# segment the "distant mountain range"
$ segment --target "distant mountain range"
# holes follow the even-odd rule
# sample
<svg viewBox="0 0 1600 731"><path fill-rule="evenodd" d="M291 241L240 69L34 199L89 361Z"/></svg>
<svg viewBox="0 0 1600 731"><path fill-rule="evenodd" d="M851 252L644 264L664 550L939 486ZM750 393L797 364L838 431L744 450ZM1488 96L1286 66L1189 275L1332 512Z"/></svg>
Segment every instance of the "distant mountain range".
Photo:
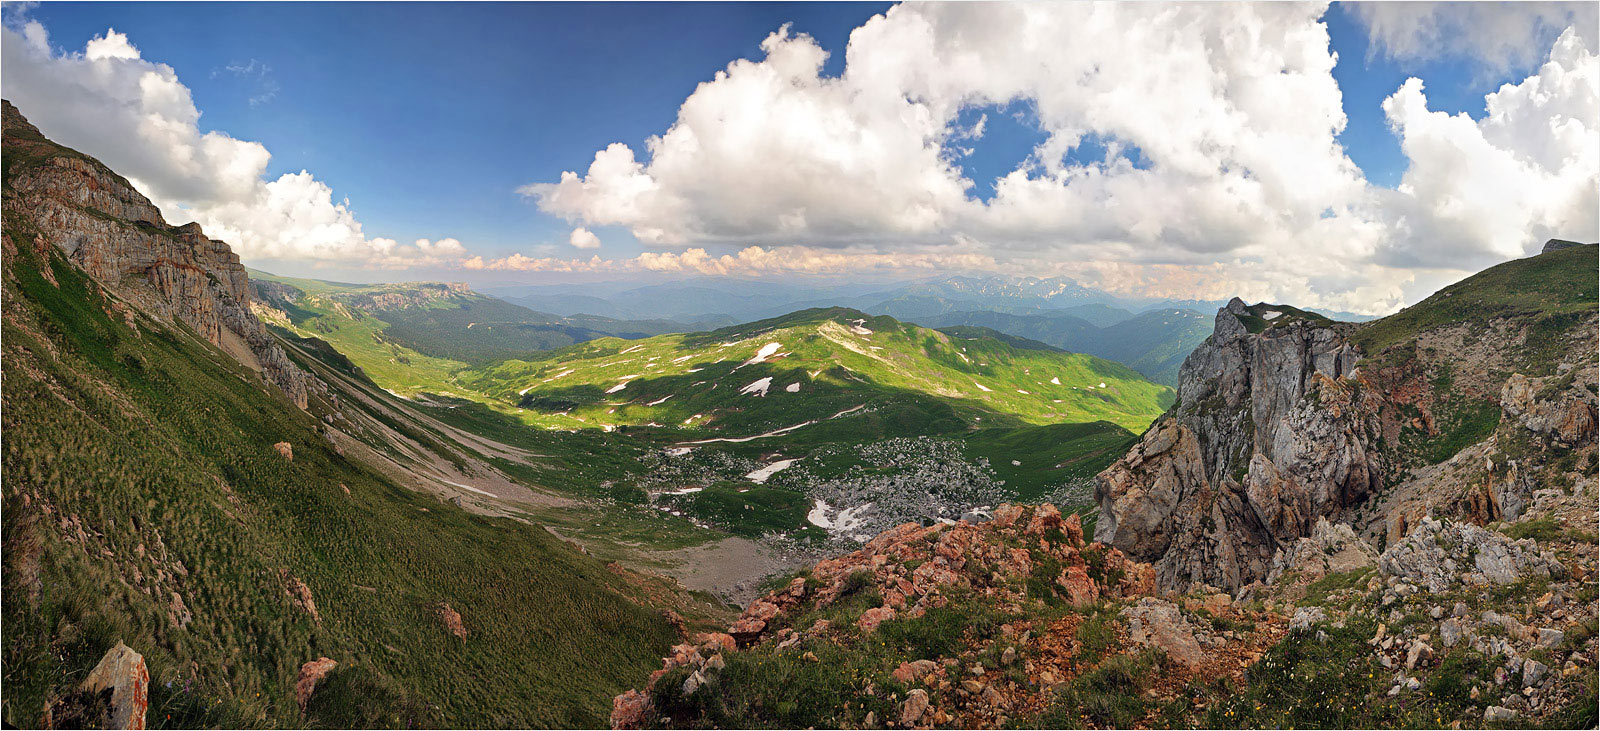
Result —
<svg viewBox="0 0 1600 731"><path fill-rule="evenodd" d="M734 279L696 279L631 288L614 284L582 288L571 285L485 287L483 292L566 322L629 338L622 323L651 323L636 330L641 335L691 331L779 316L796 310L820 307L845 307L936 328L974 325L1127 364L1157 382L1174 385L1183 358L1210 332L1211 320L1226 301L1144 299L1124 297L1082 286L1071 279L960 275L889 285L858 284L813 286ZM1334 320L1360 322L1371 318L1346 312L1323 312Z"/></svg>

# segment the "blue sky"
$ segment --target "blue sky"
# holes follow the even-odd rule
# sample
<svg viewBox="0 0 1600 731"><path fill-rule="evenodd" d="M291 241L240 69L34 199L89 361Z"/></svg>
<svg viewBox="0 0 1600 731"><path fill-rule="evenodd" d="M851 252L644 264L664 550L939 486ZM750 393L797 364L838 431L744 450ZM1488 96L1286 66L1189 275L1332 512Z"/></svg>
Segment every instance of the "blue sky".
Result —
<svg viewBox="0 0 1600 731"><path fill-rule="evenodd" d="M787 22L833 49L843 49L851 30L890 3L202 3L43 3L30 12L50 30L52 43L75 50L111 27L128 35L147 59L172 65L202 111L201 128L263 143L274 154L268 175L309 169L350 201L370 234L400 239L451 236L495 252L524 249L531 244L564 242L570 226L541 212L513 191L520 185L586 167L595 150L619 140L636 146L670 126L683 99L732 60L758 55L760 39ZM278 90L270 99L252 104L265 80ZM240 75L225 70L253 63L268 71ZM843 67L842 52L828 64L833 75Z"/></svg>
<svg viewBox="0 0 1600 731"><path fill-rule="evenodd" d="M1593 77L1592 6L1577 4L1314 5L1186 6L1172 26L1156 28L1161 3L1099 8L1069 4L1022 16L1003 5L894 6L888 3L47 3L7 6L7 91L40 126L148 183L172 219L191 215L231 238L248 262L265 258L277 269L352 278L573 276L602 270L563 263L601 256L621 276L663 271L809 272L901 267L1065 274L1174 297L1241 291L1349 310L1413 300L1440 280L1535 248L1545 235L1589 236L1596 223L1579 198L1558 212L1525 200L1494 221L1451 213L1512 200L1521 189L1552 199L1591 177L1592 142L1557 154L1547 139L1512 140L1485 120L1484 94L1531 80L1568 26L1583 30L1563 55L1565 79ZM137 78L164 63L200 113L194 137L148 171L128 147L145 144L139 115L184 118L186 105L139 97ZM254 142L272 158L238 200L200 201L157 193L185 188L173 176L193 173L193 187L227 187L229 170L248 170ZM1593 93L1573 84L1558 104L1523 102L1512 123L1566 114L1593 131ZM352 241L382 266L316 254L296 260L298 237L313 229ZM1167 48L1246 27L1265 49L1257 55L1231 47ZM196 173L185 161L208 131L231 143ZM1289 270L1274 262L1280 245L1328 252L1323 261ZM74 74L84 58L126 71L123 85ZM270 195L313 202L331 188L331 202L251 214ZM1264 100L1196 86L1278 84ZM994 65L942 88L941 78L958 76L963 52ZM98 128L87 112L96 93L113 97ZM1319 87L1317 57L1333 52L1332 86ZM33 26L49 36L47 50L19 51ZM1331 108L1348 120L1340 135L1317 130ZM673 125L695 99L704 111L692 130ZM877 71L845 84L846 48L856 32L850 67ZM294 192L269 184L302 169L310 174ZM1062 73L1023 79L1035 58ZM1404 132L1398 135L1382 105L1393 95ZM750 245L767 247L756 258L720 259ZM804 68L817 49L830 55L818 74ZM970 104L987 92L1011 95L1005 104ZM667 155L646 142L673 129ZM1419 164L1415 191L1392 191ZM1184 76L1195 66L1240 79ZM1353 180L1338 170L1341 155L1359 167ZM996 183L1028 160L1027 177ZM982 135L947 135L983 121ZM1166 126L1139 125L1142 107ZM1307 278L1304 269L1354 272ZM1123 38L1153 45L1121 52ZM428 261L397 273L393 262ZM97 38L111 51L85 54ZM1464 112L1478 129L1450 121Z"/></svg>

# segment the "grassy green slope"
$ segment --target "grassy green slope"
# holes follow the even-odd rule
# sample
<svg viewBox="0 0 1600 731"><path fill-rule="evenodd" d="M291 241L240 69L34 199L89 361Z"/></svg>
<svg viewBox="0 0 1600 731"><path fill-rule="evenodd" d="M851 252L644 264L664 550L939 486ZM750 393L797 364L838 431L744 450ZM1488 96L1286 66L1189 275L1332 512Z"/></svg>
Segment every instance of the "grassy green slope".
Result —
<svg viewBox="0 0 1600 731"><path fill-rule="evenodd" d="M620 578L533 525L476 517L396 485L333 452L317 434L315 420L265 391L253 374L188 333L142 322L137 335L109 311L96 286L54 252L13 251L12 243L34 238L8 209L4 321L4 721L24 727L38 725L46 698L72 685L119 639L143 653L151 668L151 727L298 725L597 726L605 722L606 699L655 665L674 634L656 612L627 600ZM304 718L295 704L293 686L299 664L325 655L340 661L327 693ZM303 581L314 593L320 622L290 605L280 570ZM435 613L440 601L460 611L470 635L462 641L449 634ZM271 446L281 440L293 445L293 461L285 461ZM180 627L174 594L194 618ZM48 266L58 285L40 275Z"/></svg>
<svg viewBox="0 0 1600 731"><path fill-rule="evenodd" d="M1439 326L1503 317L1525 320L1531 328L1523 355L1530 366L1554 366L1546 356L1559 347L1558 337L1595 311L1598 299L1596 270L1600 262L1600 245L1578 245L1531 257L1505 262L1449 286L1418 303L1391 316L1362 325L1352 338L1369 355L1376 355L1384 349L1408 341L1421 332Z"/></svg>
<svg viewBox="0 0 1600 731"><path fill-rule="evenodd" d="M482 364L566 346L596 337L601 333L563 323L557 318L477 293L449 291L438 282L364 285L285 277L252 271L252 278L297 288L301 294L296 302L273 298L268 304L283 311L287 317L275 324L303 334L325 338L343 350L362 351L362 361L372 362L375 380L404 394L426 389L425 383L448 384L450 374L474 364ZM388 297L408 302L402 305L383 299Z"/></svg>
<svg viewBox="0 0 1600 731"><path fill-rule="evenodd" d="M811 421L825 421L847 409L902 410L941 422L941 428L1108 421L1138 432L1157 416L1171 399L1171 389L1152 383L1125 366L1089 356L1014 345L987 336L961 337L838 308L815 310L708 333L661 336L633 342L604 338L527 361L510 361L459 376L462 383L490 395L559 417L570 427L636 425L713 429L731 436L747 436ZM766 383L765 396L752 393Z"/></svg>

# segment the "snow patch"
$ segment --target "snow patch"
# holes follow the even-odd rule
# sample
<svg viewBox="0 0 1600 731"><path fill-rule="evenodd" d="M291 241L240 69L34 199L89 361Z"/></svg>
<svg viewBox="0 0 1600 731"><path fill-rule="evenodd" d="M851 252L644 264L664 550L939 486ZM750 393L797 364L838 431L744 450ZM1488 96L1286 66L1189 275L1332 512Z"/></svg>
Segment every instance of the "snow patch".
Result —
<svg viewBox="0 0 1600 731"><path fill-rule="evenodd" d="M986 392L990 392L993 390L986 387L981 384L974 382L974 385L981 391Z"/></svg>
<svg viewBox="0 0 1600 731"><path fill-rule="evenodd" d="M835 535L844 535L853 539L864 541L872 537L861 532L865 513L874 506L871 502L834 512L834 508L825 501L815 498L813 506L807 515L807 519L811 524L824 529Z"/></svg>
<svg viewBox="0 0 1600 731"><path fill-rule="evenodd" d="M1262 313L1263 319L1270 320L1274 319L1282 315L1281 311L1269 310Z"/></svg>
<svg viewBox="0 0 1600 731"><path fill-rule="evenodd" d="M574 372L574 369L569 369L548 378L544 379L543 383L544 382L549 382L553 380L561 378Z"/></svg>
<svg viewBox="0 0 1600 731"><path fill-rule="evenodd" d="M764 345L749 359L734 369L741 368L748 365L762 363L775 354L781 348L781 344L777 342L772 342Z"/></svg>
<svg viewBox="0 0 1600 731"><path fill-rule="evenodd" d="M801 387L801 382L795 382L785 387L785 391L791 393L796 393L800 391Z"/></svg>
<svg viewBox="0 0 1600 731"><path fill-rule="evenodd" d="M646 404L648 406L657 406L673 397L670 394L661 398Z"/></svg>
<svg viewBox="0 0 1600 731"><path fill-rule="evenodd" d="M606 391L606 394L616 393L626 388L631 379L635 379L641 376L639 375L640 374L631 374L622 378L620 382Z"/></svg>
<svg viewBox="0 0 1600 731"><path fill-rule="evenodd" d="M639 344L624 350L618 353L620 355L629 353L643 348L645 346L643 344Z"/></svg>
<svg viewBox="0 0 1600 731"><path fill-rule="evenodd" d="M1051 384L1056 385L1062 385L1058 377L1053 377L1050 381Z"/></svg>
<svg viewBox="0 0 1600 731"><path fill-rule="evenodd" d="M750 394L762 397L766 396L773 379L769 376L757 380L749 384L740 390L739 394Z"/></svg>
<svg viewBox="0 0 1600 731"><path fill-rule="evenodd" d="M787 459L777 461L762 467L749 473L745 477L749 480L758 484L763 484L774 474L794 464L799 459Z"/></svg>

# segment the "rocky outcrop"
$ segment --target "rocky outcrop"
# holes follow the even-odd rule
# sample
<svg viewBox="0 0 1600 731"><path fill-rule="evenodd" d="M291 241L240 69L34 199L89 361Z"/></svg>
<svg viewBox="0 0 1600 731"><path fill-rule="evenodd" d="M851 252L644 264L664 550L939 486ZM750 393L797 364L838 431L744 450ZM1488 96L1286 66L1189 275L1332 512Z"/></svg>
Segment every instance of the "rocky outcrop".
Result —
<svg viewBox="0 0 1600 731"><path fill-rule="evenodd" d="M65 253L67 258L109 289L158 318L185 323L200 336L264 375L302 409L309 403L308 377L292 363L250 309L250 284L244 268L226 243L206 237L195 222L176 227L166 223L158 209L126 180L97 161L47 141L8 101L3 106L6 155L25 159L8 171L14 196L7 199L6 217L29 217L39 236Z"/></svg>
<svg viewBox="0 0 1600 731"><path fill-rule="evenodd" d="M1267 583L1276 583L1288 574L1303 582L1314 581L1327 575L1348 572L1372 566L1376 563L1377 553L1358 537L1349 525L1331 523L1324 519L1319 519L1311 534L1280 550L1274 558L1272 568L1267 578Z"/></svg>
<svg viewBox="0 0 1600 731"><path fill-rule="evenodd" d="M1102 510L1095 537L1139 560L1154 563L1161 587L1182 588L1196 582L1233 589L1265 576L1276 551L1310 532L1318 519L1334 515L1380 485L1386 469L1374 444L1380 431L1374 397L1357 382L1357 351L1346 339L1349 326L1259 305L1252 309L1236 298L1218 313L1214 333L1184 361L1177 404L1153 426L1130 452L1096 478L1096 498Z"/></svg>
<svg viewBox="0 0 1600 731"><path fill-rule="evenodd" d="M1501 391L1501 404L1505 415L1515 419L1529 430L1556 444L1567 447L1574 447L1594 441L1596 427L1597 395L1584 386L1595 383L1595 367L1592 363L1565 375L1542 378L1530 378L1519 373L1509 376Z"/></svg>
<svg viewBox="0 0 1600 731"><path fill-rule="evenodd" d="M1128 621L1129 638L1132 642L1159 650L1164 653L1168 660L1189 668L1199 667L1206 658L1195 636L1195 629L1174 603L1151 597L1144 597L1134 604L1122 610L1121 615Z"/></svg>
<svg viewBox="0 0 1600 731"><path fill-rule="evenodd" d="M298 673L295 685L295 695L299 708L304 711L319 682L331 671L337 666L338 662L326 657L320 657L316 660L310 661L303 664Z"/></svg>
<svg viewBox="0 0 1600 731"><path fill-rule="evenodd" d="M46 708L44 725L48 728L146 729L149 674L143 656L119 641L102 659L72 693Z"/></svg>
<svg viewBox="0 0 1600 731"><path fill-rule="evenodd" d="M1402 541L1388 548L1379 558L1379 567L1388 575L1404 578L1423 585L1433 592L1441 592L1456 586L1508 585L1526 577L1562 577L1567 573L1561 563L1530 539L1516 541L1502 534L1474 525L1424 518Z"/></svg>
<svg viewBox="0 0 1600 731"><path fill-rule="evenodd" d="M983 602L1014 613L1046 592L1051 600L1080 605L1145 595L1155 591L1155 571L1148 565L1131 561L1117 549L1084 540L1080 518L1047 504L1035 507L1004 505L994 511L992 520L977 524L904 524L878 535L854 553L818 562L807 572L750 604L725 633L704 634L673 648L662 669L653 673L643 692L630 691L614 698L612 720L614 728L634 728L651 724L656 717L650 698L662 678L675 671L685 675L681 695L686 697L718 679L725 653L760 643L772 643L779 651L814 638L838 635L841 630L863 637L871 636L888 622L918 619L936 608L949 606L953 596L980 597ZM807 626L790 626L800 615L863 596L882 601L837 624L822 619ZM896 677L919 678L937 670L934 663L923 657L895 669Z"/></svg>
<svg viewBox="0 0 1600 731"><path fill-rule="evenodd" d="M475 294L468 285L464 283L419 282L389 285L385 291L342 293L335 296L336 300L349 307L368 312L376 312L429 306L438 301Z"/></svg>

